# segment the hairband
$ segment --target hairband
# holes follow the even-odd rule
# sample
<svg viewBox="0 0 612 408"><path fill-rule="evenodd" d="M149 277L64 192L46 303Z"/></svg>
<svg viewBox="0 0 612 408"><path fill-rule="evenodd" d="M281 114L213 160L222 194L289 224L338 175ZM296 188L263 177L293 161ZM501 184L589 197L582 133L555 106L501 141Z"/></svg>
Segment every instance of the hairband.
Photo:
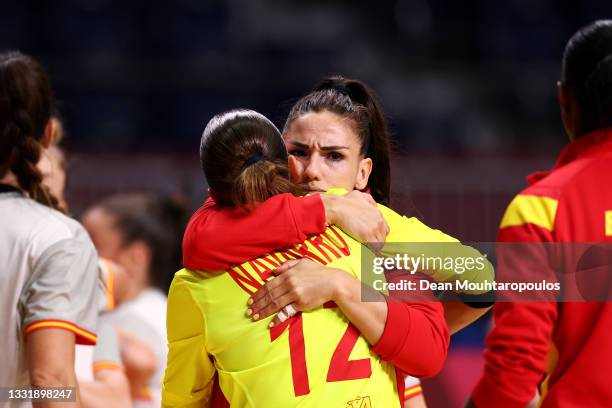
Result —
<svg viewBox="0 0 612 408"><path fill-rule="evenodd" d="M259 161L263 160L266 158L264 156L256 154L249 156L245 161L243 167L243 169L248 167Z"/></svg>

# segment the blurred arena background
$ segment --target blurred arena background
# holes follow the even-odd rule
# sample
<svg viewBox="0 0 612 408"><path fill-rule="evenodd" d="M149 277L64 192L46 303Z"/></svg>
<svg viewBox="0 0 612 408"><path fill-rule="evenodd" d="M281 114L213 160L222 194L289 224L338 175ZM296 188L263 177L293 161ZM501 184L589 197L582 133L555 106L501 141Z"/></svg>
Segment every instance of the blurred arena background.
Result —
<svg viewBox="0 0 612 408"><path fill-rule="evenodd" d="M64 142L69 161L68 201L74 215L113 192L150 191L186 196L195 209L207 192L199 166L198 149L201 131L211 115L237 106L259 110L282 127L289 106L325 75L339 74L363 80L379 93L393 129L396 154L393 163L392 206L399 211L421 217L427 223L467 241L493 241L505 206L524 184L526 174L550 167L565 141L556 100L556 85L563 48L569 36L585 23L612 15L612 3L599 1L510 0L505 2L432 0L388 1L322 1L294 2L275 0L153 1L80 0L48 1L0 1L0 49L18 49L39 58L49 70L68 135ZM424 384L429 407L459 407L480 374L482 342L488 322L484 319L453 337L452 349L444 372Z"/></svg>

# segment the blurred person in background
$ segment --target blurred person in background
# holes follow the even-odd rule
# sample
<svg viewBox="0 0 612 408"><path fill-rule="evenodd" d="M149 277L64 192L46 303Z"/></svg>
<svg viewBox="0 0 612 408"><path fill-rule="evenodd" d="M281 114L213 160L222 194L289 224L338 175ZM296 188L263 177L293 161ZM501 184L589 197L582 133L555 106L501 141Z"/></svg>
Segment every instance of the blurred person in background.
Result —
<svg viewBox="0 0 612 408"><path fill-rule="evenodd" d="M66 180L66 161L64 153L60 145L64 137L64 129L61 120L57 114L53 114L50 122L51 132L51 143L48 149L42 153L38 165L43 177L43 182L54 196L58 199L59 205L65 212L68 209L65 198Z"/></svg>
<svg viewBox="0 0 612 408"><path fill-rule="evenodd" d="M180 237L184 229L188 213L182 203L176 200L143 193L113 195L88 210L83 217L83 223L91 235L101 257L115 262L125 270L125 274L116 276L114 283L117 307L109 316L110 321L118 331L122 358L130 384L134 405L144 407L159 406L161 399L161 383L167 355L166 326L166 296L174 271L179 269L181 262Z"/></svg>
<svg viewBox="0 0 612 408"><path fill-rule="evenodd" d="M121 359L118 339L118 335L105 317L106 313L113 310L115 306L114 281L120 276L125 273L120 266L107 260L99 259L98 277L99 297L99 307L97 341L95 347L81 345L77 344L75 352L75 371L80 390L81 401L84 408L91 408L112 406L118 408L131 406L130 389ZM64 137L64 128L59 115L55 112L50 121L52 143L42 155L38 163L38 167L42 175L42 182L58 200L59 204L64 211L68 210L65 194L67 175L67 169L65 156L60 144Z"/></svg>
<svg viewBox="0 0 612 408"><path fill-rule="evenodd" d="M80 224L64 215L58 201L42 182L43 177L37 165L42 151L50 145L53 137L53 124L51 120L54 100L49 79L40 64L30 57L18 52L0 53L0 234L2 238L0 242L0 330L3 334L0 344L4 362L0 375L0 385L4 387L76 387L76 402L19 402L19 407L70 407L81 406L74 368L75 344L95 344L97 315L97 256L89 236Z"/></svg>
<svg viewBox="0 0 612 408"><path fill-rule="evenodd" d="M527 178L529 186L515 197L508 207L500 225L498 242L555 242L578 243L612 242L612 188L609 181L612 176L612 20L602 20L587 25L574 34L567 44L563 55L561 78L557 85L561 117L570 143L561 153L554 168L550 172L533 174ZM467 406L481 408L517 408L526 406L540 388L540 407L612 407L612 392L608 372L612 364L612 343L610 339L612 324L612 306L606 302L558 303L554 302L522 303L499 302L494 308L494 327L486 339L485 366L483 375L472 394Z"/></svg>
<svg viewBox="0 0 612 408"><path fill-rule="evenodd" d="M107 260L99 259L99 301L98 342L94 348L86 348L77 345L75 357L75 369L81 392L82 404L84 408L101 408L106 407L123 408L132 407L130 385L125 372L126 368L122 360L118 332L113 326L109 317L116 305L113 294L114 282L118 274L124 273L119 265Z"/></svg>
<svg viewBox="0 0 612 408"><path fill-rule="evenodd" d="M287 120L283 136L286 141L294 179L307 183L311 192L322 192L336 187L368 191L378 203L388 204L390 192L390 135L381 105L373 91L360 81L339 77L331 77L324 80L294 105ZM187 252L186 265L196 269L210 269L250 258L259 251L264 252L297 243L291 239L298 234L285 234L270 242L258 241L266 227L270 231L287 229L286 219L299 218L297 225L309 225L307 220L325 219L324 206L315 206L303 199L288 197L289 204L271 200L257 207L248 218L229 217L228 211L213 211L214 207L205 208L198 220L198 231L194 234L193 259ZM278 269L282 273L290 272L291 279L272 281L252 297L256 300L249 311L262 319L291 303L298 304L297 310L312 309L330 300L323 297L326 288L335 287L333 275L325 273L325 267L312 268L306 260ZM415 218L402 217L387 209L383 214L390 228L389 235L378 242L459 242L440 231L431 229ZM454 293L466 302L444 302L445 316L452 333L456 332L487 312L492 303L479 301L487 294ZM453 270L435 270L426 272L436 281L458 278L469 281L493 280L493 269L489 263L486 271L470 270L458 277ZM419 380L408 376L405 381L406 407L421 407L425 405ZM382 324L392 320L391 326L403 326L401 315L390 309L388 313L371 314L369 318L378 318ZM220 255L230 236L235 250L220 263ZM461 256L480 256L475 249L457 246ZM381 306L369 302L364 304L363 311ZM357 219L367 217L367 213L348 215ZM222 241L213 238L222 233L226 238ZM261 227L254 226L252 222L261 222ZM355 290L358 294L361 286L355 285Z"/></svg>

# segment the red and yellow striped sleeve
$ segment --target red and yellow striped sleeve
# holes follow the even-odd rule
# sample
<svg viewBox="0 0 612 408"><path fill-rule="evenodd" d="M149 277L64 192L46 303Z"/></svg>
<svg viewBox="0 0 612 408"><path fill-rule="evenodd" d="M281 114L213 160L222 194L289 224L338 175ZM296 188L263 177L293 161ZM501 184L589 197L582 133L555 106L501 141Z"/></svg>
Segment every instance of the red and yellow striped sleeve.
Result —
<svg viewBox="0 0 612 408"><path fill-rule="evenodd" d="M423 393L421 384L417 384L405 389L404 394L404 399L407 400Z"/></svg>
<svg viewBox="0 0 612 408"><path fill-rule="evenodd" d="M37 330L53 328L67 330L73 332L76 336L76 344L89 345L95 345L97 340L96 335L70 322L61 320L41 320L30 323L24 330L24 337Z"/></svg>

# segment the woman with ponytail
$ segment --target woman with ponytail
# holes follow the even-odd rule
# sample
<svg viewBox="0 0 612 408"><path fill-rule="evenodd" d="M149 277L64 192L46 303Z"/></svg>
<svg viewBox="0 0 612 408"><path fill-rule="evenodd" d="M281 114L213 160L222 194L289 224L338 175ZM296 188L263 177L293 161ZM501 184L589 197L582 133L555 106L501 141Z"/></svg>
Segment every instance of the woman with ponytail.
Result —
<svg viewBox="0 0 612 408"><path fill-rule="evenodd" d="M42 175L37 166L42 152L51 142L53 130L50 119L53 108L53 98L49 80L41 65L32 58L17 52L0 53L0 227L0 262L3 266L0 272L0 328L3 334L0 340L0 349L5 359L3 368L0 372L0 385L13 388L31 385L38 387L75 387L74 358L75 344L96 344L95 330L97 313L97 256L88 235L78 223L61 213L58 201L42 183ZM33 403L37 407L50 406L76 406L72 403L56 403Z"/></svg>
<svg viewBox="0 0 612 408"><path fill-rule="evenodd" d="M366 248L335 227L328 227L319 234L305 238L297 245L271 252L263 252L221 271L183 269L175 275L168 297L168 362L163 385L163 407L206 406L212 397L212 406L229 406L278 407L363 406L400 407L403 400L402 388L397 384L396 368L390 363L381 360L369 346L380 339L382 328L369 325L372 315L361 313L362 304L358 290L348 296L340 291L329 292L331 287L320 289L329 296L330 303L323 307L297 314L282 324L271 326L271 320L254 317L255 324L244 313L244 306L252 295L269 281L275 268L287 261L310 257L315 265L323 267L330 281L359 282L361 275L361 254ZM213 200L206 204L211 210L246 218L264 202L307 193L304 183L290 182L286 147L277 128L264 116L250 110L235 110L214 117L208 124L202 137L200 157ZM402 303L398 306L410 320L413 340L406 340L404 349L400 350L402 369L421 375L431 375L438 371L443 363L448 343L448 331L444 323L442 307L437 301L423 303ZM197 238L197 218L208 208L199 210L186 229L184 246L189 248L191 240ZM274 225L263 234L284 234L286 227ZM372 294L379 308L386 308L384 298L376 292ZM412 342L417 340L424 344L419 350ZM232 254L234 247L229 245L224 250Z"/></svg>
<svg viewBox="0 0 612 408"><path fill-rule="evenodd" d="M351 173L347 170L335 170L331 167L320 170L325 174L315 177L327 179L318 181L318 189L327 183L327 188L345 186L368 191L377 203L388 206L390 202L390 179L391 175L390 164L390 132L380 103L373 90L360 81L337 76L324 79L309 93L296 102L288 115L283 133L290 154L298 159L296 164L311 164L309 156L315 153L314 148L323 144L322 134L328 130L333 132L329 137L332 142L336 140L333 135L347 139L356 136L357 157L362 160L359 169L364 171L365 186L361 186L360 174L356 177L348 177L344 180L338 178ZM297 170L297 176L312 185L311 175L304 173L305 169L300 166ZM308 140L297 140L292 126L298 122L300 133ZM328 149L324 151L332 156L340 154L342 149ZM339 125L343 120L347 126L343 128ZM304 141L312 142L305 146Z"/></svg>
<svg viewBox="0 0 612 408"><path fill-rule="evenodd" d="M380 103L372 90L360 81L339 77L331 77L325 79L293 106L286 121L283 136L289 152L289 163L293 179L304 183L310 192L323 192L335 188L366 191L379 203L388 204L390 192L390 140L388 127ZM247 217L237 218L226 212L220 212L204 207L200 216L192 221L197 227L189 230L184 243L184 265L196 269L224 268L234 262L248 259L258 252L265 252L295 243L293 227L306 224L308 220L321 219L327 214L323 206L307 208L303 199L291 198L285 203L269 201L260 205ZM317 267L307 260L289 262L276 271L283 277L271 282L253 295L253 304L249 306L250 313L261 319L282 310L281 317L303 310L309 310L328 302L330 290L342 286L344 292L360 295L361 285L356 279L349 284L335 280L326 273L324 267ZM367 331L378 335L370 337L380 341L374 349L397 366L403 366L393 351L408 335L397 330L407 321L400 307L393 303L364 302L358 318L368 322ZM419 242L450 243L457 256L475 258L481 256L476 250L460 245L457 240L439 231L431 229L415 218L402 217L385 207L379 206L389 230L384 239L376 241L368 240L363 241L377 244ZM484 314L492 304L481 300L489 298L485 293L463 292L449 295L462 301L444 302L446 320L452 332L456 332ZM483 271L473 268L460 275L451 270L438 270L424 271L437 281L457 279L473 282L493 281L493 267L487 262ZM409 401L406 406L415 407L424 405L418 380L407 378L404 395ZM224 259L216 252L219 247L212 238L222 232L232 238L234 251ZM250 228L250 224L262 223L269 231L290 231L284 234L268 234L264 228ZM369 214L343 214L352 221L367 219ZM435 244L427 247L433 257L440 246ZM298 221L292 224L286 222L290 214ZM272 323L279 324L282 320L277 316ZM323 199L334 197L324 194ZM321 232L315 228L310 233ZM382 341L391 337L393 341Z"/></svg>

